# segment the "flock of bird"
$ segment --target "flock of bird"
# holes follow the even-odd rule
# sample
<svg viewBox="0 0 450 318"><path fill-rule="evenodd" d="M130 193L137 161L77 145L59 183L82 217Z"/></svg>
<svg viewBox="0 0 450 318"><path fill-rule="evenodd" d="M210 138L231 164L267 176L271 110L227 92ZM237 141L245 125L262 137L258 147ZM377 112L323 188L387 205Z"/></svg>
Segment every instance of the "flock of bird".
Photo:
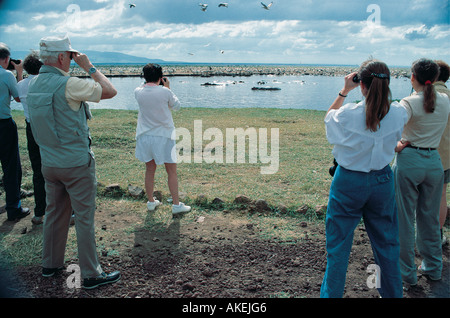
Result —
<svg viewBox="0 0 450 318"><path fill-rule="evenodd" d="M262 2L261 1L262 8L266 10L270 10L270 9L273 4L273 2L272 1L269 5L268 3L267 5ZM201 10L205 12L207 10L208 6L208 4L199 3ZM221 3L217 6L219 7L223 7L228 8L228 3ZM131 3L129 5L130 8L135 8L136 6L135 4Z"/></svg>
<svg viewBox="0 0 450 318"><path fill-rule="evenodd" d="M270 9L273 4L273 2L272 1L269 5L268 3L267 5L262 2L261 1L262 8L268 10ZM199 5L202 11L206 11L208 4L206 4L200 3ZM228 3L221 3L217 6L220 7L228 7Z"/></svg>
<svg viewBox="0 0 450 318"><path fill-rule="evenodd" d="M272 2L266 5L265 3L261 2L262 8L269 11L273 4L273 0ZM209 4L199 3L200 8L204 13L207 9ZM228 3L224 3L224 2L218 5L219 9L221 7L228 8ZM132 3L129 4L130 9L136 7L136 5ZM224 50L222 50L218 51L222 54L224 54ZM194 55L194 53L187 53L190 55ZM209 46L209 43L208 45L205 46Z"/></svg>

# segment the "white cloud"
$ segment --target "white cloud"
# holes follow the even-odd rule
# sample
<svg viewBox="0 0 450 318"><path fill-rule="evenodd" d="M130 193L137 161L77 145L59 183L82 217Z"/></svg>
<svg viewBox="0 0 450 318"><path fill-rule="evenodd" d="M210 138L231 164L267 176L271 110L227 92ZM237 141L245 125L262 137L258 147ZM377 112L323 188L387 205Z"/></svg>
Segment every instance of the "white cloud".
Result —
<svg viewBox="0 0 450 318"><path fill-rule="evenodd" d="M41 7L34 7L28 11L22 11L26 6L18 6L16 11L8 11L8 16L17 17L11 22L0 22L2 41L9 43L16 49L27 49L31 46L37 46L41 37L51 34L69 34L73 46L83 50L107 50L160 59L196 62L224 62L299 63L334 63L357 64L371 54L390 63L406 65L419 54L450 60L449 50L450 34L448 23L425 23L408 16L412 12L433 12L428 0L400 1L401 8L393 20L389 17L396 14L389 12L390 1L378 1L381 9L381 24L368 23L367 6L354 0L349 0L354 6L346 6L345 10L339 11L339 6L326 0L319 4L314 1L302 1L301 6L288 0L278 3L269 11L258 8L247 13L243 9L249 2L230 3L230 10L209 10L206 14L198 9L198 3L192 0L192 5L185 1L175 0L170 4L163 1L138 3L136 8L130 9L126 1L100 0L90 1L80 0L73 4L44 0ZM311 14L302 18L291 18L301 9ZM176 19L189 20L194 22L183 22ZM408 10L405 21L402 16ZM174 10L175 3L180 10ZM224 50L224 55L218 52ZM165 20L158 17L165 16Z"/></svg>

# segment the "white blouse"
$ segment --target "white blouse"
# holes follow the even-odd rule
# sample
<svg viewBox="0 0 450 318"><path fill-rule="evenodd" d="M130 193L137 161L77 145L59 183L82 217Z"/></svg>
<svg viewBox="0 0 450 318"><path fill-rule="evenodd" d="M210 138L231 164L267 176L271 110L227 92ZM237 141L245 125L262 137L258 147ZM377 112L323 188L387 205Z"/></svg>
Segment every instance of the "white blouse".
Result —
<svg viewBox="0 0 450 318"><path fill-rule="evenodd" d="M171 110L176 110L180 109L180 102L174 93L166 87L146 84L135 89L135 97L139 105L139 109L136 133L136 138L143 134L171 138L175 130Z"/></svg>
<svg viewBox="0 0 450 318"><path fill-rule="evenodd" d="M383 118L377 131L373 132L366 128L365 113L365 100L357 104L353 103L347 104L336 110L330 110L325 118L326 135L328 140L334 147L332 152L338 164L347 169L355 171L368 172L375 170L380 170L390 163L394 157L396 144L401 139L401 135L408 118L405 108L396 102L391 103L390 112Z"/></svg>

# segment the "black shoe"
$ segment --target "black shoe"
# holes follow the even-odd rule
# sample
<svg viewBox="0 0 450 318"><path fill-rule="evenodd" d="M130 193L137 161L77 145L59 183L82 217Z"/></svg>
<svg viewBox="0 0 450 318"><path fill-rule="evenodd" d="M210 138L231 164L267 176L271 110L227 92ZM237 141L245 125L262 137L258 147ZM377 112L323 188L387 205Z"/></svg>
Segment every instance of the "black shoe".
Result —
<svg viewBox="0 0 450 318"><path fill-rule="evenodd" d="M17 221L29 215L30 213L30 209L28 208L18 208L16 212L15 214L14 212L14 216L10 217L8 217L8 221Z"/></svg>
<svg viewBox="0 0 450 318"><path fill-rule="evenodd" d="M64 269L64 266L60 266L62 267L54 268L42 268L42 276L45 277L51 277L53 276L60 271Z"/></svg>
<svg viewBox="0 0 450 318"><path fill-rule="evenodd" d="M83 288L88 289L92 289L102 285L118 282L116 281L120 280L121 275L119 271L116 271L109 274L107 274L103 272L100 276L93 278L85 278L83 282Z"/></svg>

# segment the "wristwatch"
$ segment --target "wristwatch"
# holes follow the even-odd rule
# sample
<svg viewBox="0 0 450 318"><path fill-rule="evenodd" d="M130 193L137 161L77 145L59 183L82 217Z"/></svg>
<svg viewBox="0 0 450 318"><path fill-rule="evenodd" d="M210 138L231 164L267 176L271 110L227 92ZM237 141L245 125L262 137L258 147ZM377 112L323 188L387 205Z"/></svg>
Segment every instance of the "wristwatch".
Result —
<svg viewBox="0 0 450 318"><path fill-rule="evenodd" d="M91 69L90 67L88 74L91 75L97 71L98 70L94 67L92 67Z"/></svg>

